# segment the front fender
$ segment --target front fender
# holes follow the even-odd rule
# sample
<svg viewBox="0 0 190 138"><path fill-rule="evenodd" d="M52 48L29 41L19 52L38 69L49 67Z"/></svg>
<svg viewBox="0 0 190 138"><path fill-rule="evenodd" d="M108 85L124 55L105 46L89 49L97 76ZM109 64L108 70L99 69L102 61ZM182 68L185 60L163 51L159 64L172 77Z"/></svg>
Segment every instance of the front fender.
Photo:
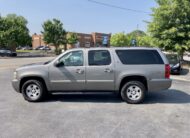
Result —
<svg viewBox="0 0 190 138"><path fill-rule="evenodd" d="M18 74L18 78L20 82L21 81L25 78L39 78L43 79L46 85L48 91L50 90L49 83L49 77L48 68L46 67L47 68L43 67L34 67L30 68L22 68L24 69L17 70Z"/></svg>

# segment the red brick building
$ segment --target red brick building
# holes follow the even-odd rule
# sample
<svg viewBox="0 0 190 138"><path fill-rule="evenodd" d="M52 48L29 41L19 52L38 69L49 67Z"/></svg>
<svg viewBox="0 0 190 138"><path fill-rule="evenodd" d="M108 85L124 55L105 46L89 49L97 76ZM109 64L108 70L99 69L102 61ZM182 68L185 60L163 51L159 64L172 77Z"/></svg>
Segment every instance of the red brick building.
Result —
<svg viewBox="0 0 190 138"><path fill-rule="evenodd" d="M33 49L39 46L46 46L45 42L43 41L43 37L44 36L35 34L33 35L32 36L32 47Z"/></svg>
<svg viewBox="0 0 190 138"><path fill-rule="evenodd" d="M88 34L80 33L76 33L78 37L78 43L74 45L69 45L68 43L67 47L68 49L76 47L96 47L103 46L108 47L110 46L110 42L111 34L100 33L94 32L95 33ZM43 40L43 36L41 35L34 34L32 37L32 47L35 48L39 46L47 46Z"/></svg>

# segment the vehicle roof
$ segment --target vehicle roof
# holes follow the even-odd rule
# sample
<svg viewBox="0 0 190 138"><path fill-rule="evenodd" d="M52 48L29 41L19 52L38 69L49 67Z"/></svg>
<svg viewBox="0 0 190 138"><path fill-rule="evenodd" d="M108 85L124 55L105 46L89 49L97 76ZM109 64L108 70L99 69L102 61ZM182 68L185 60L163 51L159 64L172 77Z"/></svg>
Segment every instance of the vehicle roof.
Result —
<svg viewBox="0 0 190 138"><path fill-rule="evenodd" d="M95 50L99 49L97 50L101 49L99 50L104 49L117 49L115 50L120 49L127 49L132 50L130 49L134 50L132 49L136 50L140 50L138 49L143 50L159 50L159 48L147 47L92 47L88 48L72 48L76 50L77 49L82 49L80 50L85 49L90 49L94 50L93 49Z"/></svg>

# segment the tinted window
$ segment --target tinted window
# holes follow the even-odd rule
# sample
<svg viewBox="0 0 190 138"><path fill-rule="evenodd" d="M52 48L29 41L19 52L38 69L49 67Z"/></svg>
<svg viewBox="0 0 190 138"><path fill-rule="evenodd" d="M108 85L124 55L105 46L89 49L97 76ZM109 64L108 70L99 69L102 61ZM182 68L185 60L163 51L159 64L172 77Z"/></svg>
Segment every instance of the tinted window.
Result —
<svg viewBox="0 0 190 138"><path fill-rule="evenodd" d="M64 66L83 66L83 52L81 51L74 51L70 52L66 54L58 60L60 61L58 62L63 62L64 64Z"/></svg>
<svg viewBox="0 0 190 138"><path fill-rule="evenodd" d="M107 65L111 64L111 57L109 51L105 50L93 50L88 52L88 57L89 65L93 66L94 65Z"/></svg>
<svg viewBox="0 0 190 138"><path fill-rule="evenodd" d="M164 64L162 59L161 58L159 54L156 50L116 50L116 52L119 58L123 64Z"/></svg>

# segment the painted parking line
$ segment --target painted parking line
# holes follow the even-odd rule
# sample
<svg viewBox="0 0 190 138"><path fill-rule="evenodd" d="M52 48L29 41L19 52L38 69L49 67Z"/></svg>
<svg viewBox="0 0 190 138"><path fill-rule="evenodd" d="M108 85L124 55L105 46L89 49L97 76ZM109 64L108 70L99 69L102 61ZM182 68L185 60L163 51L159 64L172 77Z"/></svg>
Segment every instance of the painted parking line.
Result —
<svg viewBox="0 0 190 138"><path fill-rule="evenodd" d="M174 76L169 77L174 80L184 81L189 82L190 82L190 80L185 78L176 77Z"/></svg>

